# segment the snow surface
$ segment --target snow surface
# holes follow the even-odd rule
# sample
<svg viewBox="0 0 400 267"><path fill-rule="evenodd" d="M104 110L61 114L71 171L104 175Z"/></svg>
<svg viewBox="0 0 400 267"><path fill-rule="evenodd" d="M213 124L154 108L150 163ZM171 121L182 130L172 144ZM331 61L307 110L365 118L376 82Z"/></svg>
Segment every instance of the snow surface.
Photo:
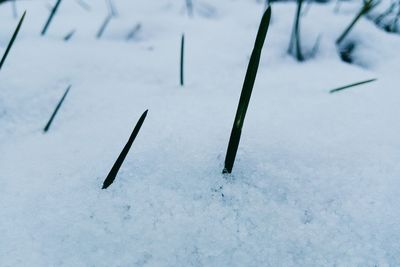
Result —
<svg viewBox="0 0 400 267"><path fill-rule="evenodd" d="M250 0L194 1L195 13L193 19L188 18L183 1L162 0L154 1L114 0L119 16L113 19L100 40L94 38L107 12L107 5L101 1L87 1L92 9L88 13L74 1L64 0L45 37L38 36L48 15L47 1L17 1L19 16L25 8L28 15L0 75L0 266L400 266L400 144L398 115L400 111L399 83L400 43L399 35L385 33L365 18L360 21L346 41L355 41L354 64L343 63L338 55L334 42L360 8L360 2L343 3L337 15L333 12L335 4L313 5L301 22L303 51L310 51L318 35L323 34L318 54L300 64L286 54L295 10L295 3L273 3L273 14L233 173L225 178L221 173L230 132L248 61L264 5ZM108 190L101 190L102 183L144 109L149 109L149 114L114 184ZM2 54L17 23L13 17L11 4L0 5L0 54ZM47 135L42 130L55 106L69 83L73 86ZM179 87L179 45L182 32L186 35L185 72L185 88ZM371 78L377 81L334 94L328 94L330 89ZM140 21L142 28L135 40L125 41L126 34ZM68 43L61 39L73 29L77 31Z"/></svg>

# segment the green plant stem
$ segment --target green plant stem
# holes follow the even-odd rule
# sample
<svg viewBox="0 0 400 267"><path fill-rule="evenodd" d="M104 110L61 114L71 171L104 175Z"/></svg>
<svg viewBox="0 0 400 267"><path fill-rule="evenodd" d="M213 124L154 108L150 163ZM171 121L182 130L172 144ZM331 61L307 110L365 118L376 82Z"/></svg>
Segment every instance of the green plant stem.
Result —
<svg viewBox="0 0 400 267"><path fill-rule="evenodd" d="M12 38L11 38L7 47L0 62L0 71L9 53L11 48L13 45L20 30L20 28L22 24L26 14L26 12L25 10L13 34Z"/></svg>
<svg viewBox="0 0 400 267"><path fill-rule="evenodd" d="M352 21L340 36L336 41L336 44L339 45L341 45L340 44L348 34L360 18L371 10L371 9L376 6L372 4L373 2L373 0L368 0L363 6Z"/></svg>
<svg viewBox="0 0 400 267"><path fill-rule="evenodd" d="M54 119L58 112L66 97L71 87L71 84L66 90L64 94L58 103L50 118L43 131L44 131L45 134L49 129Z"/></svg>
<svg viewBox="0 0 400 267"><path fill-rule="evenodd" d="M147 109L142 115L138 121L128 141L124 147L109 173L103 183L102 189L107 189L114 181L117 175L119 170L125 159L143 123L147 115L148 111Z"/></svg>
<svg viewBox="0 0 400 267"><path fill-rule="evenodd" d="M180 58L180 85L183 86L184 86L184 54L185 40L185 36L186 35L182 34L181 41Z"/></svg>
<svg viewBox="0 0 400 267"><path fill-rule="evenodd" d="M56 13L60 5L62 0L57 0L57 1L51 12L49 17L41 33L41 34L43 37L46 33L50 24Z"/></svg>
<svg viewBox="0 0 400 267"><path fill-rule="evenodd" d="M368 80L367 80L359 82L344 86L334 89L333 89L328 92L333 93L343 90L353 87L367 83L368 83L378 80L376 79L370 79Z"/></svg>
<svg viewBox="0 0 400 267"><path fill-rule="evenodd" d="M107 15L105 18L105 19L102 24L96 36L97 39L100 39L102 36L106 28L113 17L112 15Z"/></svg>
<svg viewBox="0 0 400 267"><path fill-rule="evenodd" d="M254 85L260 60L262 50L268 29L270 21L271 15L271 7L268 7L266 11L264 12L258 31L254 47L251 55L246 74L241 94L236 114L231 133L226 155L225 159L225 163L223 173L231 173L234 163L236 155L240 140L242 128Z"/></svg>
<svg viewBox="0 0 400 267"><path fill-rule="evenodd" d="M294 21L293 28L288 50L289 54L293 55L298 61L302 61L305 59L301 50L300 33L300 22L301 12L303 0L297 0L297 7L295 15L295 19Z"/></svg>

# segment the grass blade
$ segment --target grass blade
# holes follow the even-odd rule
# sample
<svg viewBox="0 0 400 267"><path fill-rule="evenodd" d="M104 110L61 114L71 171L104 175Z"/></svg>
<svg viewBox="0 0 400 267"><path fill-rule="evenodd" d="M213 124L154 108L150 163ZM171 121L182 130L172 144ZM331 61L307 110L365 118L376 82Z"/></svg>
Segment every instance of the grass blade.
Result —
<svg viewBox="0 0 400 267"><path fill-rule="evenodd" d="M77 31L74 29L68 33L63 39L65 40L63 41L67 41L66 42L70 40L75 33Z"/></svg>
<svg viewBox="0 0 400 267"><path fill-rule="evenodd" d="M365 2L363 6L352 21L340 36L336 41L336 44L339 45L344 39L348 34L360 18L367 13L373 8L377 5L375 4L374 6L373 1L374 0L369 0Z"/></svg>
<svg viewBox="0 0 400 267"><path fill-rule="evenodd" d="M2 58L0 62L0 71L7 57L10 50L13 45L16 38L19 32L21 26L25 17L26 13L26 11L25 11L22 16L16 28L10 41Z"/></svg>
<svg viewBox="0 0 400 267"><path fill-rule="evenodd" d="M18 13L16 4L16 0L12 0L12 7L13 17L16 19L18 17Z"/></svg>
<svg viewBox="0 0 400 267"><path fill-rule="evenodd" d="M41 33L42 37L43 36L45 35L50 24L57 11L62 0L57 0L56 4L55 5L51 11L51 12L47 21Z"/></svg>
<svg viewBox="0 0 400 267"><path fill-rule="evenodd" d="M181 41L180 58L180 85L183 86L184 86L184 52L185 40L185 36L186 35L182 34Z"/></svg>
<svg viewBox="0 0 400 267"><path fill-rule="evenodd" d="M125 159L143 123L147 115L148 111L147 109L142 115L138 121L131 135L128 140L128 141L121 152L113 166L103 183L102 189L107 189L114 181L117 175L119 170Z"/></svg>
<svg viewBox="0 0 400 267"><path fill-rule="evenodd" d="M65 99L71 87L71 84L66 90L64 94L58 103L55 109L50 118L43 131L44 131L45 134L49 129L56 115Z"/></svg>
<svg viewBox="0 0 400 267"><path fill-rule="evenodd" d="M107 3L108 4L109 14L113 17L117 17L118 15L118 13L114 5L112 0L108 0Z"/></svg>
<svg viewBox="0 0 400 267"><path fill-rule="evenodd" d="M376 79L371 79L367 80L355 83L341 87L334 89L333 89L328 92L333 93L343 90L356 86L361 85L363 84L372 82L378 80Z"/></svg>
<svg viewBox="0 0 400 267"><path fill-rule="evenodd" d="M294 23L293 27L292 34L289 46L289 54L291 54L296 57L297 61L303 61L304 57L301 50L300 35L300 22L301 12L303 0L297 0L297 6Z"/></svg>
<svg viewBox="0 0 400 267"><path fill-rule="evenodd" d="M227 151L225 159L225 165L222 173L231 173L234 163L237 151L239 144L243 125L246 113L251 96L256 77L262 50L270 22L271 14L271 7L269 6L263 15L258 31L254 47L251 55L246 74L240 98L235 118L232 129Z"/></svg>
<svg viewBox="0 0 400 267"><path fill-rule="evenodd" d="M187 12L189 17L193 17L193 4L192 0L186 0L186 6Z"/></svg>
<svg viewBox="0 0 400 267"><path fill-rule="evenodd" d="M126 37L126 41L128 41L135 38L141 29L141 27L142 27L140 23L136 24L134 28L130 31Z"/></svg>
<svg viewBox="0 0 400 267"><path fill-rule="evenodd" d="M107 15L98 32L96 36L97 39L100 39L102 36L107 26L113 17L112 15Z"/></svg>

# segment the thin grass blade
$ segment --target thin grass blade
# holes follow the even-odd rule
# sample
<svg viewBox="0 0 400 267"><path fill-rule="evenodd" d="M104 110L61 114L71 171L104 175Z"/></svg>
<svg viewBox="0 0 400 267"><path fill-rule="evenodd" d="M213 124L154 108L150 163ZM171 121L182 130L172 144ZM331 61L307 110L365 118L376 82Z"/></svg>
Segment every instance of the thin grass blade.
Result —
<svg viewBox="0 0 400 267"><path fill-rule="evenodd" d="M298 61L302 61L304 60L304 56L301 49L300 34L300 20L303 1L304 0L297 0L297 6L293 28L290 42L288 52L289 50L289 54L292 54Z"/></svg>
<svg viewBox="0 0 400 267"><path fill-rule="evenodd" d="M185 40L185 36L186 35L182 34L181 41L180 58L180 85L183 86L184 86L184 52Z"/></svg>
<svg viewBox="0 0 400 267"><path fill-rule="evenodd" d="M128 141L124 147L109 173L103 183L102 189L107 189L114 181L117 175L119 170L125 159L143 123L147 115L148 111L147 109L142 115L138 121Z"/></svg>
<svg viewBox="0 0 400 267"><path fill-rule="evenodd" d="M57 0L56 4L55 5L51 11L51 12L48 19L45 24L43 29L41 33L41 34L43 37L46 33L50 24L54 17L60 5L62 0Z"/></svg>
<svg viewBox="0 0 400 267"><path fill-rule="evenodd" d="M233 125L229 142L225 159L225 165L222 173L231 173L234 163L236 155L240 140L242 128L249 103L251 96L257 73L261 54L262 50L269 26L271 17L271 7L269 6L263 15L258 31L254 47L251 55L246 74L240 98L235 118Z"/></svg>
<svg viewBox="0 0 400 267"><path fill-rule="evenodd" d="M10 51L11 47L12 47L17 36L26 14L26 11L25 11L22 16L13 34L12 38L11 38L9 43L3 56L0 62L0 71Z"/></svg>
<svg viewBox="0 0 400 267"><path fill-rule="evenodd" d="M118 13L116 9L112 0L108 0L107 2L109 11L109 14L113 17L117 17L118 15Z"/></svg>
<svg viewBox="0 0 400 267"><path fill-rule="evenodd" d="M336 41L336 44L339 45L345 38L349 33L360 18L367 13L373 8L377 5L372 3L375 0L367 0L364 4L363 6L352 21Z"/></svg>
<svg viewBox="0 0 400 267"><path fill-rule="evenodd" d="M353 87L368 83L378 80L376 79L370 79L368 80L367 80L355 83L341 87L334 89L333 89L328 92L333 93L343 90Z"/></svg>
<svg viewBox="0 0 400 267"><path fill-rule="evenodd" d="M98 34L97 32L96 38L99 39L101 38L106 28L113 17L112 15L108 15L106 16L104 21L99 29Z"/></svg>
<svg viewBox="0 0 400 267"><path fill-rule="evenodd" d="M46 125L43 130L45 134L48 131L54 119L58 112L66 97L71 87L71 85L69 85L64 94L58 103L47 124Z"/></svg>
<svg viewBox="0 0 400 267"><path fill-rule="evenodd" d="M67 41L66 42L70 40L75 33L77 31L74 29L68 33L63 39L65 40L63 41Z"/></svg>
<svg viewBox="0 0 400 267"><path fill-rule="evenodd" d="M137 23L131 31L130 31L126 37L127 42L128 41L135 38L141 29L141 27L142 27L140 23L138 23L138 25Z"/></svg>

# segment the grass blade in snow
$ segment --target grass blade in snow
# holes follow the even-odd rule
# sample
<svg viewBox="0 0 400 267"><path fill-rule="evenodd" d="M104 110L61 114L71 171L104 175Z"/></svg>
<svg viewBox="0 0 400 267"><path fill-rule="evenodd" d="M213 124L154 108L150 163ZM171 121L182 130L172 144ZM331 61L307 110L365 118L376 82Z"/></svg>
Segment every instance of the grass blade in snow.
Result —
<svg viewBox="0 0 400 267"><path fill-rule="evenodd" d="M184 84L184 52L185 38L184 34L182 34L181 41L180 59L180 85L183 86Z"/></svg>
<svg viewBox="0 0 400 267"><path fill-rule="evenodd" d="M16 28L10 41L2 58L0 62L0 71L2 67L13 44L19 32L21 26L23 22L24 18L26 14L26 11L25 11L22 16Z"/></svg>
<svg viewBox="0 0 400 267"><path fill-rule="evenodd" d="M108 2L107 0L109 12L98 31L97 36L96 34L97 39L100 39L102 36L104 32L111 20L113 18L117 16L117 13L112 1L110 0Z"/></svg>
<svg viewBox="0 0 400 267"><path fill-rule="evenodd" d="M112 15L108 15L106 16L104 21L99 29L98 34L97 32L96 38L99 39L101 38L106 28L113 17Z"/></svg>
<svg viewBox="0 0 400 267"><path fill-rule="evenodd" d="M304 57L301 50L300 37L300 19L302 6L303 0L297 0L297 6L294 23L293 26L292 34L289 46L289 54L291 54L296 57L297 61L303 61Z"/></svg>
<svg viewBox="0 0 400 267"><path fill-rule="evenodd" d="M262 49L268 29L270 21L271 15L271 7L268 7L263 16L259 27L253 51L252 52L246 74L242 90L232 130L226 155L225 160L225 165L223 173L231 173L234 163L241 135L241 133L246 113L255 81L260 59Z"/></svg>
<svg viewBox="0 0 400 267"><path fill-rule="evenodd" d="M328 92L333 93L343 90L356 86L361 85L363 84L372 82L378 80L376 79L370 79L368 80L359 82L348 85L334 89L333 89Z"/></svg>
<svg viewBox="0 0 400 267"><path fill-rule="evenodd" d="M141 29L141 24L139 23L137 24L136 24L134 28L130 31L126 38L127 42L128 41L135 38Z"/></svg>
<svg viewBox="0 0 400 267"><path fill-rule="evenodd" d="M186 6L187 12L189 17L193 17L193 4L192 0L186 0Z"/></svg>
<svg viewBox="0 0 400 267"><path fill-rule="evenodd" d="M136 125L127 143L123 149L120 154L109 173L104 182L103 185L102 189L107 189L114 181L118 172L126 157L138 133L147 115L148 111L147 109L142 115Z"/></svg>
<svg viewBox="0 0 400 267"><path fill-rule="evenodd" d="M64 38L64 42L65 40L66 42L70 40L75 33L76 30L75 29L73 30L67 34Z"/></svg>
<svg viewBox="0 0 400 267"><path fill-rule="evenodd" d="M373 1L374 0L368 0L363 6L356 16L350 24L344 31L336 41L336 44L340 44L348 34L360 18L367 13L374 7L377 5L375 4L374 6Z"/></svg>
<svg viewBox="0 0 400 267"><path fill-rule="evenodd" d="M57 113L65 99L71 87L71 84L66 90L64 94L57 105L54 111L45 127L43 131L46 133L49 129Z"/></svg>
<svg viewBox="0 0 400 267"><path fill-rule="evenodd" d="M41 33L42 36L46 34L48 28L54 16L57 11L62 0L57 0L57 1L51 12L49 17Z"/></svg>
<svg viewBox="0 0 400 267"><path fill-rule="evenodd" d="M12 0L12 7L13 17L16 19L18 17L18 13L16 4L16 0Z"/></svg>

